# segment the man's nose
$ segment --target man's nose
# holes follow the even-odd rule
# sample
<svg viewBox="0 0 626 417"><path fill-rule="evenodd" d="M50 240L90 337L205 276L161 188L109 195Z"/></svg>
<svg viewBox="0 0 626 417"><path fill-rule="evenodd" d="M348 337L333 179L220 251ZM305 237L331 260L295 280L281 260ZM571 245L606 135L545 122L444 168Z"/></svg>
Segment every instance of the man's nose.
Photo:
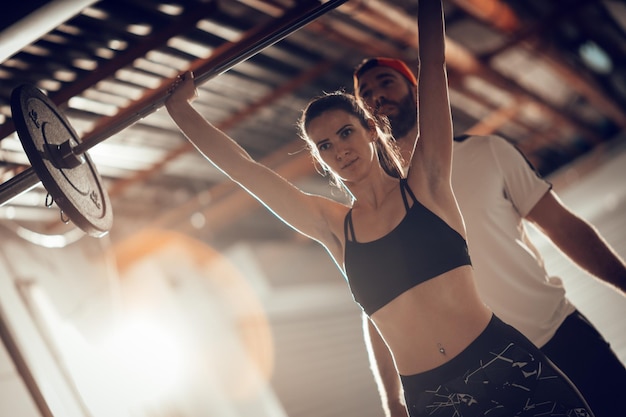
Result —
<svg viewBox="0 0 626 417"><path fill-rule="evenodd" d="M371 107L377 108L382 105L384 100L385 100L385 96L383 92L382 91L380 92L377 91L372 93L373 104L375 104Z"/></svg>

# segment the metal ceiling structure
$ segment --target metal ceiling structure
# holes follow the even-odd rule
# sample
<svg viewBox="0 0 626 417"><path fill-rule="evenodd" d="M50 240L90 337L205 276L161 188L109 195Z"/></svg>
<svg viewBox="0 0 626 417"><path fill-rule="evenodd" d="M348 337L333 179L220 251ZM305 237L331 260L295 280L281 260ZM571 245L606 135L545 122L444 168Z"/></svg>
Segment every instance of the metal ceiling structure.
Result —
<svg viewBox="0 0 626 417"><path fill-rule="evenodd" d="M254 200L238 190L192 149L160 107L171 80L184 69L211 75L201 85L196 107L210 120L234 137L256 158L269 164L294 182L319 192L331 193L326 180L318 175L294 129L299 113L311 96L341 88L351 91L351 69L365 57L375 55L393 56L415 63L418 48L415 1L350 0L312 20L310 11L326 2L285 0L158 1L142 0L83 1L79 2L48 1L22 2L2 25L0 49L0 176L4 182L30 166L14 131L9 102L12 89L23 83L32 83L45 91L64 112L84 142L98 142L89 152L111 197L115 217L111 238L119 242L149 226L179 230L223 247L242 239L294 239L292 232L269 215ZM556 1L452 0L445 3L447 24L447 57L455 131L502 135L518 146L543 175L550 174L596 148L610 146L626 127L626 7L621 1L571 0ZM23 228L43 234L70 234L73 226L61 223L58 211L44 208L46 192L41 186L0 207L2 222L13 228ZM276 43L226 67L229 57L262 42L265 34L290 20L308 18L310 23ZM119 128L120 121L137 120L130 127Z"/></svg>

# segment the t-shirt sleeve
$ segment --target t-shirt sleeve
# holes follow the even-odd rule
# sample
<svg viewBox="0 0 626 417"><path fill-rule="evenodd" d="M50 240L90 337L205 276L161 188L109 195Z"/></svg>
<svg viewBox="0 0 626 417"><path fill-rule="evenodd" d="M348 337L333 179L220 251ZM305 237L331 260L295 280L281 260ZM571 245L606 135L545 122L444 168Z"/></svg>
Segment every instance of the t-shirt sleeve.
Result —
<svg viewBox="0 0 626 417"><path fill-rule="evenodd" d="M542 178L518 148L501 137L493 136L489 138L489 144L495 160L502 175L504 180L507 197L521 216L525 217L542 197L547 192L552 188L552 184Z"/></svg>

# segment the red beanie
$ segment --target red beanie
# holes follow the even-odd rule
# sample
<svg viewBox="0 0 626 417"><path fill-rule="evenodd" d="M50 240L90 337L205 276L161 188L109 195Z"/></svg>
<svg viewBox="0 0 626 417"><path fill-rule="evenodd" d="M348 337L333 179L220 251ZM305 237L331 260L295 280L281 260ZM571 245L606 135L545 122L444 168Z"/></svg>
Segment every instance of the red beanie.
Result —
<svg viewBox="0 0 626 417"><path fill-rule="evenodd" d="M373 58L369 58L363 61L355 70L353 74L354 90L357 91L358 83L359 80L362 75L369 70L376 67L382 66L391 68L403 75L412 85L417 85L417 81L415 76L405 63L401 60L383 57L377 57Z"/></svg>

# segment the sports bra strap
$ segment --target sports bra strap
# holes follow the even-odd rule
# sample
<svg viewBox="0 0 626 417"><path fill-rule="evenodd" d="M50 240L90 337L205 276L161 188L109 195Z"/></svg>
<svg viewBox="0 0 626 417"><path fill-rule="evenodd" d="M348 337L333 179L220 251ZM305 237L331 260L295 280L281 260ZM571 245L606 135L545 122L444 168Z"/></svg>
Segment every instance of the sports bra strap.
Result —
<svg viewBox="0 0 626 417"><path fill-rule="evenodd" d="M402 198L405 206L406 211L408 212L410 208L406 195L408 193L412 200L413 204L415 204L417 200L414 194L409 186L406 178L401 178L400 181L400 186Z"/></svg>
<svg viewBox="0 0 626 417"><path fill-rule="evenodd" d="M407 192L414 205L418 201L408 184L407 180L405 178L400 180L400 184L401 194L404 204L405 208L408 213L411 207L409 204L407 197ZM344 235L347 240L356 241L353 223L352 218L352 209L350 209L347 214L344 220Z"/></svg>
<svg viewBox="0 0 626 417"><path fill-rule="evenodd" d="M352 219L352 209L350 209L346 216L344 220L344 235L347 242L349 234L351 241L355 241L355 236L353 224Z"/></svg>

